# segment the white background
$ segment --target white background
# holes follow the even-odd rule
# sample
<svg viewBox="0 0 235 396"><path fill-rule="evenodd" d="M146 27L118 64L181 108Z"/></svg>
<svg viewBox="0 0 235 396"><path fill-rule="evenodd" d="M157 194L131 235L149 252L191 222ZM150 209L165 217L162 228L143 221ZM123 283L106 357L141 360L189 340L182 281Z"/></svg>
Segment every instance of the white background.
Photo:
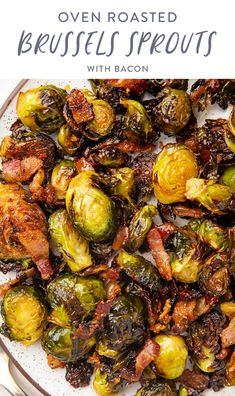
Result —
<svg viewBox="0 0 235 396"><path fill-rule="evenodd" d="M235 28L234 19L235 4L234 0L199 0L195 1L183 0L146 1L130 0L119 0L114 4L107 0L92 0L80 2L76 0L67 1L61 0L52 1L48 0L42 0L35 2L28 0L17 1L13 0L7 0L1 8L0 19L0 54L1 58L0 71L0 78L85 78L89 77L86 66L90 64L126 64L149 65L149 73L137 74L122 74L106 73L106 77L157 77L161 78L172 77L196 78L201 77L230 78L234 77L234 32ZM43 54L35 55L30 52L18 58L17 53L17 47L21 33L24 29L37 35L41 33L54 33L67 32L71 30L77 32L81 31L104 30L107 34L116 30L121 30L121 36L114 55L109 58L102 56L81 56L73 58L70 54L63 58L58 55ZM170 55L162 54L148 55L147 47L141 57L135 56L127 58L121 55L126 47L130 33L135 30L157 32L168 34L173 31L177 31L183 34L205 30L212 31L216 29L218 33L215 39L214 48L209 58L198 55L191 51L185 55L177 53ZM63 11L69 12L90 11L101 11L105 16L108 11L128 11L129 13L145 11L175 11L178 16L177 22L173 23L86 23L72 22L62 23L58 21L58 14ZM103 73L93 73L92 77L104 77Z"/></svg>

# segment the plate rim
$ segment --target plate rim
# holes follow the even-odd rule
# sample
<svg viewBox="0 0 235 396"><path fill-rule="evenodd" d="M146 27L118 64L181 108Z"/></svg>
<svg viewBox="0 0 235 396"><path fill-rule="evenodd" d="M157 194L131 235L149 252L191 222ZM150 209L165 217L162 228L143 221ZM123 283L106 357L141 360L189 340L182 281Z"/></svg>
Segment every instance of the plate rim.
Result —
<svg viewBox="0 0 235 396"><path fill-rule="evenodd" d="M16 360L12 354L6 346L1 336L0 341L0 345L4 351L8 356L12 362L28 382L35 387L38 391L42 393L43 396L52 396L47 392L29 375L23 368L20 363ZM0 109L0 119L1 119L8 107L20 90L29 80L30 79L22 79L16 86L4 102Z"/></svg>

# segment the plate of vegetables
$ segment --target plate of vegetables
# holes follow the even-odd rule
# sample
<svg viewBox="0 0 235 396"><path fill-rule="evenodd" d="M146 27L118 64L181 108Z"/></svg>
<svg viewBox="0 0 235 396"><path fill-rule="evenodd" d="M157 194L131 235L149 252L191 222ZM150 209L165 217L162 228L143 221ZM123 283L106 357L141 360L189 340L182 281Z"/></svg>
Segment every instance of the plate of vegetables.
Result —
<svg viewBox="0 0 235 396"><path fill-rule="evenodd" d="M215 391L232 396L235 383L235 279L235 84L234 80L134 80L77 80L67 81L26 80L11 98L0 119L1 142L0 207L0 253L1 343L24 374L46 395L56 396L81 395L170 396L213 395Z"/></svg>

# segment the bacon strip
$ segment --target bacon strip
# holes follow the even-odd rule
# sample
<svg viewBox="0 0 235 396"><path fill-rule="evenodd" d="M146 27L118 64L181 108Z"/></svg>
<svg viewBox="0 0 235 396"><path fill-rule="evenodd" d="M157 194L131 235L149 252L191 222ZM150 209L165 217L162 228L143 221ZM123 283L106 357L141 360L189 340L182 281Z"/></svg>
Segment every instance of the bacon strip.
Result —
<svg viewBox="0 0 235 396"><path fill-rule="evenodd" d="M123 225L118 231L114 239L112 247L115 251L119 250L123 247L125 243L128 239L128 227L124 226Z"/></svg>
<svg viewBox="0 0 235 396"><path fill-rule="evenodd" d="M21 160L17 159L10 160L4 163L3 164L3 177L5 181L13 183L15 182L19 182L28 181L43 165L42 161L41 160L37 158L32 156L32 157L25 158Z"/></svg>
<svg viewBox="0 0 235 396"><path fill-rule="evenodd" d="M230 322L228 326L223 330L220 336L221 336L222 346L223 349L235 344L235 317L233 317Z"/></svg>
<svg viewBox="0 0 235 396"><path fill-rule="evenodd" d="M183 205L177 205L175 206L174 206L173 210L176 216L182 217L186 217L201 218L203 217L203 213L201 209L197 208L190 208Z"/></svg>
<svg viewBox="0 0 235 396"><path fill-rule="evenodd" d="M138 145L140 144L127 140L122 141L122 142L115 144L115 148L116 147L121 151L125 153L136 153L147 152L151 152L155 149L155 145L154 144Z"/></svg>
<svg viewBox="0 0 235 396"><path fill-rule="evenodd" d="M151 362L155 360L159 353L160 348L159 345L149 338L145 343L144 347L143 348L139 353L136 358L135 368L135 372L133 373L128 369L124 368L121 373L122 377L130 382L137 382L140 378L144 370Z"/></svg>
<svg viewBox="0 0 235 396"><path fill-rule="evenodd" d="M160 232L158 231L159 230L155 227L151 229L147 235L147 238L150 249L156 264L156 266L162 278L168 281L172 280L172 274L170 262L170 258L164 247Z"/></svg>
<svg viewBox="0 0 235 396"><path fill-rule="evenodd" d="M172 329L174 332L179 333L186 331L189 325L199 317L209 311L212 306L216 303L218 299L214 297L208 297L210 296L204 297L204 296L197 299L187 300L181 300L176 303L173 313L172 318L174 322L174 325Z"/></svg>

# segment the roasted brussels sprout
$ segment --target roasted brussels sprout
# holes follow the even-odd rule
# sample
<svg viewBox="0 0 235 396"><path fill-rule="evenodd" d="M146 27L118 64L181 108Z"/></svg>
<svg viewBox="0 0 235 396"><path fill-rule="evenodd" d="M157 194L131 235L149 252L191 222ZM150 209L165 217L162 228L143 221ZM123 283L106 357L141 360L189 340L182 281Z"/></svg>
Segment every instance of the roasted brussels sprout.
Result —
<svg viewBox="0 0 235 396"><path fill-rule="evenodd" d="M135 214L131 221L129 226L128 239L126 243L125 244L125 249L129 252L133 252L139 249L139 248L143 243L147 234L150 229L152 225L152 221L157 212L156 207L153 205L146 205Z"/></svg>
<svg viewBox="0 0 235 396"><path fill-rule="evenodd" d="M34 132L40 132L51 133L59 129L64 123L63 108L67 95L66 91L53 85L46 85L31 89L30 89L25 92L20 92L17 102L16 108L18 116L24 125L28 127Z"/></svg>
<svg viewBox="0 0 235 396"><path fill-rule="evenodd" d="M128 200L126 201L132 202L132 197L134 190L134 180L135 182L134 176L134 172L131 168L125 167L123 168L119 168L118 170L114 170L112 173L112 177L113 177L115 181L114 184L112 191L115 195L119 195Z"/></svg>
<svg viewBox="0 0 235 396"><path fill-rule="evenodd" d="M223 184L229 187L235 192L235 164L234 166L228 167L224 172L222 176L220 177L219 182L221 184Z"/></svg>
<svg viewBox="0 0 235 396"><path fill-rule="evenodd" d="M204 372L210 373L216 371L220 369L224 366L224 361L216 358L216 356L220 351L221 347L220 338L220 334L222 330L224 323L223 317L217 311L213 311L203 316L199 321L191 323L189 329L189 333L187 341L188 347L192 354L194 360L197 366Z"/></svg>
<svg viewBox="0 0 235 396"><path fill-rule="evenodd" d="M42 341L42 346L46 353L50 354L60 361L65 362L73 362L84 357L91 349L95 345L96 341L95 337L93 336L89 338L83 338L73 337L73 333L70 329L57 326L48 329L44 334Z"/></svg>
<svg viewBox="0 0 235 396"><path fill-rule="evenodd" d="M131 254L121 250L117 258L117 263L121 269L125 271L127 275L131 277L132 279L148 289L152 292L156 292L160 290L161 284L160 277L156 268L152 264L152 263L147 260L143 257L138 255Z"/></svg>
<svg viewBox="0 0 235 396"><path fill-rule="evenodd" d="M132 141L136 142L140 144L146 144L152 141L155 136L151 122L144 107L138 102L133 100L127 99L122 99L120 102L127 110L124 121L124 133L127 138Z"/></svg>
<svg viewBox="0 0 235 396"><path fill-rule="evenodd" d="M176 396L176 391L172 390L171 386L168 384L158 380L153 380L155 381L150 381L150 382L144 385L139 389L135 395L136 396Z"/></svg>
<svg viewBox="0 0 235 396"><path fill-rule="evenodd" d="M151 79L149 80L148 81L148 90L151 94L155 95L164 88L168 87L175 88L175 89L187 91L188 87L188 80L186 79Z"/></svg>
<svg viewBox="0 0 235 396"><path fill-rule="evenodd" d="M158 356L155 360L155 364L157 368L159 375L165 378L170 379L174 379L179 377L183 372L185 368L186 361L188 354L188 350L183 338L180 336L165 334L158 334L153 340L160 346L160 351Z"/></svg>
<svg viewBox="0 0 235 396"><path fill-rule="evenodd" d="M131 162L129 166L134 170L135 181L137 193L139 194L140 198L146 200L150 194L152 194L153 190L152 173L153 166L156 158L156 154L141 154L136 157L132 158Z"/></svg>
<svg viewBox="0 0 235 396"><path fill-rule="evenodd" d="M204 125L196 129L194 134L196 141L196 145L203 165L207 165L206 170L210 172L215 175L217 174L217 169L219 164L227 163L228 161L232 161L235 157L233 152L231 151L226 142L228 136L230 132L228 122L227 120L221 118L217 119L206 119ZM208 164L210 165L208 170Z"/></svg>
<svg viewBox="0 0 235 396"><path fill-rule="evenodd" d="M191 220L188 225L196 232L202 242L203 242L209 246L214 250L218 252L229 252L231 249L232 242L229 234L229 230L212 222L211 220L206 219L204 220Z"/></svg>
<svg viewBox="0 0 235 396"><path fill-rule="evenodd" d="M149 110L149 114L151 114L151 118L161 131L169 135L177 134L179 132L187 125L191 116L191 107L190 98L186 91L171 88L167 87L162 90L157 96L157 98L145 102L145 107Z"/></svg>
<svg viewBox="0 0 235 396"><path fill-rule="evenodd" d="M49 231L52 239L55 245L58 249L67 265L69 266L72 272L79 272L83 269L88 267L92 265L92 260L91 256L89 252L89 246L88 241L84 239L74 227L72 222L69 217L67 211L64 209L60 209L52 214L49 219Z"/></svg>
<svg viewBox="0 0 235 396"><path fill-rule="evenodd" d="M233 190L229 187L221 184L216 183L214 180L208 180L196 178L190 178L186 183L186 190L185 195L187 199L192 200L196 200L204 206L209 210L219 215L224 214L228 209L230 200L233 194Z"/></svg>
<svg viewBox="0 0 235 396"><path fill-rule="evenodd" d="M88 170L80 172L71 182L66 194L66 204L67 210L71 218L83 237L90 241L99 242L111 239L116 231L119 224L120 213L117 206L115 204L99 187L99 181L100 183L99 175L92 171Z"/></svg>
<svg viewBox="0 0 235 396"><path fill-rule="evenodd" d="M101 99L97 99L95 95L90 91L86 89L81 90L75 89L70 92L64 109L64 113L66 120L71 127L76 130L79 130L90 139L97 140L107 135L111 130L113 126L115 119L115 113L113 109L107 101Z"/></svg>
<svg viewBox="0 0 235 396"><path fill-rule="evenodd" d="M201 263L201 256L197 240L194 233L187 230L182 229L174 233L173 243L174 247L174 250L171 261L172 274L174 278L178 281L185 283L189 283L196 282L198 279L200 263Z"/></svg>
<svg viewBox="0 0 235 396"><path fill-rule="evenodd" d="M153 176L154 192L157 199L164 204L168 204L185 200L186 182L190 179L197 176L198 172L198 168L196 158L193 152L185 146L181 144L167 144L157 156L153 169Z"/></svg>
<svg viewBox="0 0 235 396"><path fill-rule="evenodd" d="M62 125L59 131L57 138L59 144L67 155L73 155L77 152L84 140L80 132L80 134L79 134L72 129L68 124L63 124L65 125Z"/></svg>
<svg viewBox="0 0 235 396"><path fill-rule="evenodd" d="M97 350L100 355L115 359L119 358L124 352L126 352L131 345L142 342L144 339L145 330L144 329L145 313L144 304L140 298L132 295L123 294L114 300L109 314L105 319L105 323L104 330L98 342Z"/></svg>
<svg viewBox="0 0 235 396"><path fill-rule="evenodd" d="M32 286L16 286L9 290L3 299L1 311L3 319L10 337L13 340L18 341L25 345L30 345L37 341L41 336L47 321L47 312L41 293Z"/></svg>
<svg viewBox="0 0 235 396"><path fill-rule="evenodd" d="M0 183L0 194L1 198L0 203L0 216L1 220L0 229L0 260L4 262L11 261L15 261L19 262L30 258L37 266L43 279L47 279L52 275L53 271L49 259L49 244L47 238L47 223L46 218L43 212L37 204L30 203L28 198L29 196L27 192L18 184L6 184Z"/></svg>
<svg viewBox="0 0 235 396"><path fill-rule="evenodd" d="M69 160L63 160L55 166L52 173L51 178L51 185L53 188L55 195L56 202L57 201L61 201L65 200L66 194L66 192L69 186L70 182L75 175L76 173L73 161Z"/></svg>
<svg viewBox="0 0 235 396"><path fill-rule="evenodd" d="M230 281L229 272L227 263L228 257L220 254L216 254L211 256L205 261L200 270L199 281L199 286L203 293L218 297L219 296L224 295L227 291Z"/></svg>
<svg viewBox="0 0 235 396"><path fill-rule="evenodd" d="M126 384L126 381L121 378L120 376L116 375L109 374L109 372L108 371L101 368L97 368L95 371L93 385L95 392L100 396L112 396L121 391Z"/></svg>
<svg viewBox="0 0 235 396"><path fill-rule="evenodd" d="M97 140L105 136L111 132L115 119L115 113L113 109L109 103L101 99L94 99L90 100L87 94L85 92L85 96L89 103L91 103L94 116L93 120L88 122L85 126L84 133L88 138L93 140Z"/></svg>
<svg viewBox="0 0 235 396"><path fill-rule="evenodd" d="M68 274L64 274L56 278L51 282L49 284L47 288L48 300L52 308L52 311L50 317L51 322L63 327L69 327L72 323L75 327L76 324L93 314L97 303L105 298L106 295L102 281L92 277L86 278Z"/></svg>
<svg viewBox="0 0 235 396"><path fill-rule="evenodd" d="M205 110L210 104L218 103L218 104L222 109L226 109L228 107L229 103L234 104L235 102L235 84L234 80L218 79L209 79L207 80L203 79L199 79L192 85L191 90L191 99L193 104L197 105L199 111Z"/></svg>
<svg viewBox="0 0 235 396"><path fill-rule="evenodd" d="M54 140L48 136L44 134L40 133L35 134L24 127L19 121L12 125L14 129L11 135L4 137L1 143L0 150L0 156L8 160L12 159L21 160L31 157L35 157L42 162L42 166L46 171L50 171L53 167L55 162L56 152L56 146Z"/></svg>
<svg viewBox="0 0 235 396"><path fill-rule="evenodd" d="M112 145L102 148L95 153L92 157L95 161L97 163L102 166L113 168L118 168L123 165L126 159L126 155L120 150Z"/></svg>
<svg viewBox="0 0 235 396"><path fill-rule="evenodd" d="M135 99L142 95L147 87L147 79L111 79L99 80L95 80L91 80L93 88L97 95L101 99L105 99L110 105L116 109L121 109L120 101L125 98L131 98Z"/></svg>

